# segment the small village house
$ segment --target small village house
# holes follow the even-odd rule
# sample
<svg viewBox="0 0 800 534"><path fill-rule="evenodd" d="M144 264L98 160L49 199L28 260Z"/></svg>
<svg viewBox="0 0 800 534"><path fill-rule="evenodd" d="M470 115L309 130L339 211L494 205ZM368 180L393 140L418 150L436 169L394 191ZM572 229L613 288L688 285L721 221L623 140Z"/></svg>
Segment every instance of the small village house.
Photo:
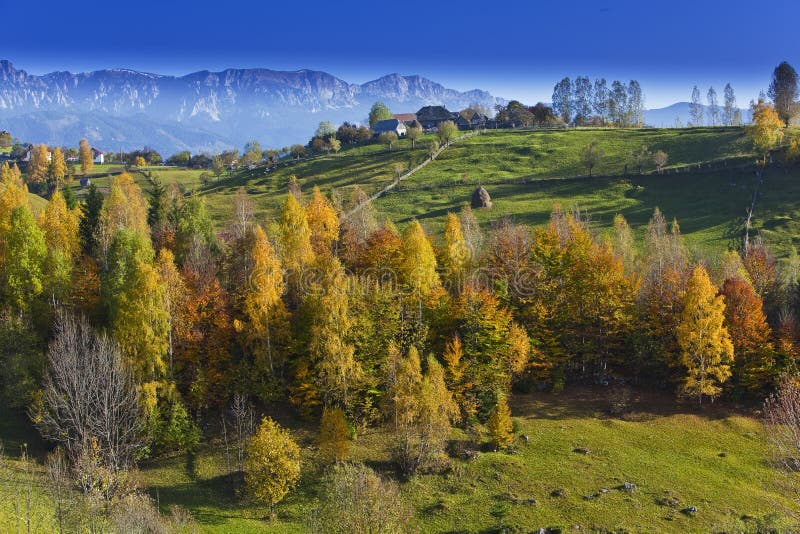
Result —
<svg viewBox="0 0 800 534"><path fill-rule="evenodd" d="M104 153L102 150L92 147L93 162L96 164L104 164Z"/></svg>
<svg viewBox="0 0 800 534"><path fill-rule="evenodd" d="M374 135L378 136L383 133L394 132L399 137L405 137L407 130L406 124L396 118L378 121L373 127Z"/></svg>

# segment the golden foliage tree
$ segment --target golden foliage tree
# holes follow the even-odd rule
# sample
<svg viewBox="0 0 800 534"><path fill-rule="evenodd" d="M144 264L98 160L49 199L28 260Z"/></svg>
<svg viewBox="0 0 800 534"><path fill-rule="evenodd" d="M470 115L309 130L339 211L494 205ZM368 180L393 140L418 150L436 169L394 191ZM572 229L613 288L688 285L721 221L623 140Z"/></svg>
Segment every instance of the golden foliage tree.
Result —
<svg viewBox="0 0 800 534"><path fill-rule="evenodd" d="M705 269L697 265L690 276L683 302L683 311L676 331L681 353L681 363L685 370L686 374L683 380L683 391L688 395L697 397L702 406L702 396L714 398L721 392L721 387L731 375L731 365L733 361L733 345L725 324L725 304L722 296L718 294Z"/></svg>
<svg viewBox="0 0 800 534"><path fill-rule="evenodd" d="M264 417L255 435L250 441L247 448L247 459L245 463L245 482L249 493L253 500L268 507L271 517L274 513L274 508L296 485L300 477L300 449L287 430L282 428L270 418Z"/></svg>
<svg viewBox="0 0 800 534"><path fill-rule="evenodd" d="M8 226L0 235L0 239L4 244L4 255L0 270L2 277L2 292L5 302L20 312L29 311L35 300L43 291L45 282L43 268L43 264L47 253L44 235L37 225L27 205L23 204L12 210Z"/></svg>
<svg viewBox="0 0 800 534"><path fill-rule="evenodd" d="M266 234L259 224L252 231L252 244L249 254L252 264L246 286L242 288L243 295L242 308L246 323L237 329L244 332L247 345L253 354L257 368L266 368L272 376L275 372L275 366L283 364L282 348L287 340L285 335L288 331L288 313L281 298L285 290L285 285L281 264Z"/></svg>
<svg viewBox="0 0 800 534"><path fill-rule="evenodd" d="M82 172L85 174L93 169L94 161L92 149L87 140L85 138L80 140L79 145L79 159L81 167Z"/></svg>
<svg viewBox="0 0 800 534"><path fill-rule="evenodd" d="M103 205L98 230L98 242L104 257L107 252L116 233L121 229L127 229L149 239L150 231L147 220L147 204L139 186L134 181L133 177L128 172L123 172L112 180L109 194Z"/></svg>
<svg viewBox="0 0 800 534"><path fill-rule="evenodd" d="M433 248L418 220L413 220L404 232L401 249L401 256L400 273L402 281L407 287L422 297L429 295L432 290L440 287L441 283L437 270L437 262Z"/></svg>
<svg viewBox="0 0 800 534"><path fill-rule="evenodd" d="M327 406L334 405L349 406L351 390L362 376L362 368L355 357L354 346L346 340L352 324L349 313L348 280L338 259L332 257L321 257L318 266L320 277L304 303L312 316L311 337L309 348L316 383L323 402Z"/></svg>
<svg viewBox="0 0 800 534"><path fill-rule="evenodd" d="M349 455L350 445L350 432L344 411L340 408L336 407L330 407L323 410L320 426L320 432L318 440L318 445L323 458L327 461L341 462L347 459Z"/></svg>
<svg viewBox="0 0 800 534"><path fill-rule="evenodd" d="M283 266L287 273L288 289L290 293L290 303L296 305L299 301L301 291L302 275L305 269L313 263L315 256L311 241L311 232L305 210L301 206L294 195L289 194L282 208L278 225L278 246Z"/></svg>
<svg viewBox="0 0 800 534"><path fill-rule="evenodd" d="M30 152L30 156L27 167L28 183L38 184L45 182L48 176L50 167L50 152L47 145L39 144L31 147Z"/></svg>
<svg viewBox="0 0 800 534"><path fill-rule="evenodd" d="M45 270L47 274L47 289L51 297L55 300L63 300L69 291L71 281L74 262L80 250L78 230L80 218L77 210L69 210L63 196L60 191L56 190L45 208L39 215L39 225L44 234L47 250L47 257L45 261Z"/></svg>
<svg viewBox="0 0 800 534"><path fill-rule="evenodd" d="M774 372L774 350L770 341L771 332L763 310L763 303L748 282L739 278L730 278L725 280L721 293L724 297L726 326L730 334L734 349L734 377L738 385L748 391L754 392L763 389L771 383Z"/></svg>
<svg viewBox="0 0 800 534"><path fill-rule="evenodd" d="M315 254L318 255L331 254L331 244L338 238L339 232L339 220L336 211L322 194L316 185L313 190L311 201L305 207L306 216L311 233L311 244Z"/></svg>
<svg viewBox="0 0 800 534"><path fill-rule="evenodd" d="M67 172L67 167L64 155L62 151L59 147L55 147L52 152L50 166L50 176L55 179L56 183L60 184L65 177Z"/></svg>
<svg viewBox="0 0 800 534"><path fill-rule="evenodd" d="M783 140L784 134L783 129L785 125L780 118L773 105L766 103L762 98L758 102L753 104L752 113L752 122L747 131L757 151L761 154L763 159L762 163L766 165L769 152Z"/></svg>
<svg viewBox="0 0 800 534"><path fill-rule="evenodd" d="M492 444L496 449L504 449L513 444L514 437L513 432L513 423L511 417L511 412L505 397L501 396L498 401L487 422L487 431Z"/></svg>
<svg viewBox="0 0 800 534"><path fill-rule="evenodd" d="M465 240L462 230L462 224L457 215L453 213L448 213L444 233L444 244L440 254L441 259L440 263L443 277L449 286L452 293L458 294L462 285L465 283L465 278L470 257L470 253Z"/></svg>

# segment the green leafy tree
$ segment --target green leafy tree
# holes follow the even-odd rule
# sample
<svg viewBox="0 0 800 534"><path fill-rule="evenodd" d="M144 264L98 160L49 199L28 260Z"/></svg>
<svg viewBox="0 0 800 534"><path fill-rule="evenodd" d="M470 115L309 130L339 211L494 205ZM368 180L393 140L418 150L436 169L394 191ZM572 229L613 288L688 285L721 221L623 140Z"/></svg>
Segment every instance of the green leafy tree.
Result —
<svg viewBox="0 0 800 534"><path fill-rule="evenodd" d="M6 302L21 313L30 310L36 299L43 291L45 284L43 268L47 250L44 233L39 228L28 206L23 204L12 211L9 228L4 237L5 243L5 263L2 267L3 282L3 292Z"/></svg>
<svg viewBox="0 0 800 534"><path fill-rule="evenodd" d="M381 102L377 102L372 105L370 110L368 119L370 128L374 127L375 124L383 120L387 120L392 118L392 114L386 105Z"/></svg>
<svg viewBox="0 0 800 534"><path fill-rule="evenodd" d="M441 145L446 145L455 138L458 132L458 129L454 122L449 120L443 122L439 124L436 135L437 135L438 140Z"/></svg>
<svg viewBox="0 0 800 534"><path fill-rule="evenodd" d="M378 137L378 142L384 145L386 145L388 150L391 151L392 147L398 140L397 134L393 132L383 132Z"/></svg>

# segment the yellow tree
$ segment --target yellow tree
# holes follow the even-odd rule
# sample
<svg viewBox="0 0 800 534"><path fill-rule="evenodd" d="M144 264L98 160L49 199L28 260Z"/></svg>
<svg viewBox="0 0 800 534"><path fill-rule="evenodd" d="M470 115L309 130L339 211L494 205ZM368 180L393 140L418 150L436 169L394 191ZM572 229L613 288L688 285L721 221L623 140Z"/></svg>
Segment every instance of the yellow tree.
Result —
<svg viewBox="0 0 800 534"><path fill-rule="evenodd" d="M416 424L419 411L419 389L422 379L421 365L418 350L412 346L404 359L396 353L389 363L388 389L386 395L390 401L386 404L389 410L388 415L394 425L397 443L394 453L395 457L403 471L407 473L413 472L417 466L415 451L416 447Z"/></svg>
<svg viewBox="0 0 800 534"><path fill-rule="evenodd" d="M466 419L475 414L477 409L477 404L474 399L469 393L474 384L469 377L468 370L468 361L464 358L464 354L462 344L460 337L457 335L447 342L443 355L443 359L445 363L445 372L446 382L454 397L455 403L459 406L462 413L462 418Z"/></svg>
<svg viewBox="0 0 800 534"><path fill-rule="evenodd" d="M354 346L346 340L352 326L347 289L348 282L341 264L335 257L321 257L318 267L321 280L312 289L305 303L312 316L311 339L309 348L317 384L325 406L336 405L349 406L349 394L355 384L361 379L362 369L355 357Z"/></svg>
<svg viewBox="0 0 800 534"><path fill-rule="evenodd" d="M243 289L242 310L247 321L237 329L245 333L246 340L255 358L257 367L262 367L265 362L270 374L274 376L274 367L276 362L282 365L280 343L276 344L276 338L280 340L288 330L288 313L281 298L285 290L285 285L281 263L274 252L267 236L260 225L256 225L252 231L251 249L249 255L252 265L246 285Z"/></svg>
<svg viewBox="0 0 800 534"><path fill-rule="evenodd" d="M108 309L111 332L131 365L142 387L146 409L154 409L158 396L158 389L163 383L167 369L164 358L169 348L169 317L165 307L166 299L164 283L154 265L154 255L148 237L127 229L117 231L108 255L108 265L102 281L103 296Z"/></svg>
<svg viewBox="0 0 800 534"><path fill-rule="evenodd" d="M22 204L12 211L7 229L0 234L0 239L4 244L5 255L0 266L0 272L2 284L0 291L5 298L4 300L20 312L24 312L30 309L34 301L42 292L44 287L43 264L46 254L46 246L43 234L36 224L35 220L27 204Z"/></svg>
<svg viewBox="0 0 800 534"><path fill-rule="evenodd" d="M147 203L139 187L134 181L132 176L128 172L123 172L112 180L110 191L101 213L98 230L98 242L104 257L115 235L120 229L129 229L149 239L150 231L147 221Z"/></svg>
<svg viewBox="0 0 800 534"><path fill-rule="evenodd" d="M677 329L678 342L681 352L681 363L687 372L683 382L683 391L688 395L697 397L701 406L703 395L713 398L721 392L721 387L731 375L731 365L733 358L733 345L725 323L725 304L722 296L718 294L705 269L701 266L697 266L690 276L683 302L683 310Z"/></svg>
<svg viewBox="0 0 800 534"><path fill-rule="evenodd" d="M142 168L140 167L145 167L147 164L146 160L141 156L137 156L134 161L134 166L137 167Z"/></svg>
<svg viewBox="0 0 800 534"><path fill-rule="evenodd" d="M27 167L28 183L38 184L46 181L50 166L50 152L47 145L42 144L34 145L30 150L30 156Z"/></svg>
<svg viewBox="0 0 800 534"><path fill-rule="evenodd" d="M470 258L469 250L462 232L462 224L457 215L453 213L448 213L444 231L444 245L441 251L441 267L443 276L451 291L456 294L460 292L461 285L464 285L467 268Z"/></svg>
<svg viewBox="0 0 800 534"><path fill-rule="evenodd" d="M437 262L433 248L418 220L413 220L404 232L401 250L400 274L403 282L413 291L423 297L429 295L432 290L440 287L441 283L437 270Z"/></svg>
<svg viewBox="0 0 800 534"><path fill-rule="evenodd" d="M270 517L274 516L274 508L295 486L299 480L301 463L300 458L300 449L289 433L268 417L264 417L258 430L248 444L245 466L245 483L251 497L258 503L268 506Z"/></svg>
<svg viewBox="0 0 800 534"><path fill-rule="evenodd" d="M513 444L513 423L511 417L511 412L505 397L501 396L498 401L487 422L487 429L491 442L496 449L504 449Z"/></svg>
<svg viewBox="0 0 800 534"><path fill-rule="evenodd" d="M155 266L164 289L163 295L164 299L163 306L167 318L168 347L167 351L168 359L168 366L170 377L173 373L174 361L175 334L181 323L180 311L183 307L183 302L187 295L187 289L183 278L175 265L174 253L168 249L160 249L156 259Z"/></svg>
<svg viewBox="0 0 800 534"><path fill-rule="evenodd" d="M44 234L47 250L47 257L45 261L45 271L47 275L47 289L53 300L62 300L69 292L73 266L80 252L80 245L78 231L80 217L77 210L69 210L63 196L60 191L56 190L45 208L39 215L39 225Z"/></svg>
<svg viewBox="0 0 800 534"><path fill-rule="evenodd" d="M320 432L318 440L319 449L326 461L331 461L340 462L346 460L349 454L350 444L350 432L345 415L344 411L339 408L324 408L320 426Z"/></svg>
<svg viewBox="0 0 800 534"><path fill-rule="evenodd" d="M306 205L305 210L309 227L311 231L311 244L316 255L330 254L333 241L339 236L339 220L336 212L329 202L321 193L318 187L314 186L311 201Z"/></svg>
<svg viewBox="0 0 800 534"><path fill-rule="evenodd" d="M50 167L50 176L55 179L57 184L60 184L66 175L67 168L64 155L60 148L56 147L52 152Z"/></svg>
<svg viewBox="0 0 800 534"><path fill-rule="evenodd" d="M292 304L296 305L300 298L302 272L314 261L315 256L311 241L311 232L305 211L300 205L294 195L289 194L282 208L278 228L278 242L280 255L283 266L286 271Z"/></svg>
<svg viewBox="0 0 800 534"><path fill-rule="evenodd" d="M79 145L79 159L81 166L82 172L85 174L92 169L94 164L94 160L93 156L92 149L87 140L85 138L80 140Z"/></svg>
<svg viewBox="0 0 800 534"><path fill-rule="evenodd" d="M765 103L763 99L759 99L758 103L753 104L752 111L752 123L747 130L752 142L763 158L762 164L766 165L769 152L783 140L784 134L783 128L785 126L775 109L771 104Z"/></svg>
<svg viewBox="0 0 800 534"><path fill-rule="evenodd" d="M420 447L418 455L421 463L435 461L444 455L444 449L450 434L452 421L458 416L459 410L451 393L446 386L444 369L431 354L427 359L426 370L419 389L419 403L418 428Z"/></svg>

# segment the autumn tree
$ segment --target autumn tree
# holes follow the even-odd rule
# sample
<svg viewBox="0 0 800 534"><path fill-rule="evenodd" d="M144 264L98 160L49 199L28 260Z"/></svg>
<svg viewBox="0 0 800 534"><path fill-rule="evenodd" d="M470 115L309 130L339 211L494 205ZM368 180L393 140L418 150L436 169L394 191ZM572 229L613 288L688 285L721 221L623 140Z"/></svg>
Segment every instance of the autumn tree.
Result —
<svg viewBox="0 0 800 534"><path fill-rule="evenodd" d="M722 292L725 302L725 325L730 335L734 351L734 363L733 376L738 386L747 391L752 392L760 390L771 382L774 365L773 349L770 342L771 331L763 311L763 303L748 282L740 278L729 278L724 281Z"/></svg>
<svg viewBox="0 0 800 534"><path fill-rule="evenodd" d="M310 515L310 530L316 534L340 534L361 533L402 534L408 531L408 526L412 516L411 510L404 500L397 483L390 480L384 480L370 468L362 464L341 463L333 466L324 478L322 493L318 506Z"/></svg>
<svg viewBox="0 0 800 534"><path fill-rule="evenodd" d="M62 301L69 292L74 262L80 250L79 235L79 216L76 210L70 210L67 206L63 196L60 191L56 190L44 210L40 211L39 224L44 234L47 251L44 267L47 280L46 289L52 301Z"/></svg>
<svg viewBox="0 0 800 534"><path fill-rule="evenodd" d="M35 184L41 184L45 182L49 174L51 153L46 145L41 144L32 146L29 152L30 156L27 167L28 183Z"/></svg>
<svg viewBox="0 0 800 534"><path fill-rule="evenodd" d="M683 242L678 225L674 223L669 227L661 211L656 209L647 227L645 235L645 254L643 259L641 287L638 296L640 312L643 320L643 334L641 344L637 349L637 360L634 364L636 371L653 376L666 372L667 368L674 368L678 366L679 358L678 354L679 350L675 334L682 307L681 296L685 289L689 268L688 252Z"/></svg>
<svg viewBox="0 0 800 534"><path fill-rule="evenodd" d="M289 433L270 418L264 417L257 432L250 441L247 448L247 459L245 465L245 481L249 494L254 501L268 507L270 519L274 514L274 508L296 485L300 477L300 449Z"/></svg>
<svg viewBox="0 0 800 534"><path fill-rule="evenodd" d="M81 167L83 174L87 173L93 168L94 162L93 152L91 147L86 139L81 139L79 143L79 159Z"/></svg>
<svg viewBox="0 0 800 534"><path fill-rule="evenodd" d="M56 184L60 184L65 177L67 172L67 167L64 155L60 148L56 147L52 152L49 173L52 178L56 181Z"/></svg>
<svg viewBox="0 0 800 534"><path fill-rule="evenodd" d="M441 453L450 429L450 422L456 417L457 409L450 393L446 388L443 368L432 358L428 359L428 370L423 376L418 350L412 345L405 358L395 351L387 364L387 417L394 428L396 443L393 454L404 473L411 474L424 465L431 465Z"/></svg>
<svg viewBox="0 0 800 534"><path fill-rule="evenodd" d="M309 350L316 380L324 406L340 405L346 408L351 406L351 393L354 386L361 378L362 370L355 356L353 344L349 343L347 337L352 325L349 310L347 279L340 262L335 257L321 257L318 265L319 279L310 290L304 303L312 318L311 335Z"/></svg>
<svg viewBox="0 0 800 534"><path fill-rule="evenodd" d="M47 256L47 248L44 234L37 225L27 203L14 208L11 214L6 232L0 234L4 243L2 271L3 288L2 292L5 302L21 313L29 310L44 289L46 281L44 275L44 262Z"/></svg>
<svg viewBox="0 0 800 534"><path fill-rule="evenodd" d="M688 281L679 323L676 330L677 337L681 352L680 364L685 368L686 375L683 380L682 390L688 395L697 397L701 406L703 396L714 398L721 392L722 386L731 375L731 366L733 362L734 349L731 338L725 325L725 305L723 297L718 294L703 266L696 266Z"/></svg>
<svg viewBox="0 0 800 534"><path fill-rule="evenodd" d="M249 254L252 264L245 286L241 288L242 300L243 323L236 323L237 329L243 334L246 344L253 356L255 368L269 373L270 377L275 378L276 368L283 366L284 349L288 340L286 335L289 329L287 312L282 299L285 288L282 266L261 226L257 224L254 228Z"/></svg>
<svg viewBox="0 0 800 534"><path fill-rule="evenodd" d="M101 257L105 257L117 232L122 229L126 229L136 233L149 240L150 236L150 230L147 220L148 216L146 202L139 187L130 174L124 172L112 179L110 191L103 205L97 231L97 239L101 253Z"/></svg>
<svg viewBox="0 0 800 534"><path fill-rule="evenodd" d="M159 389L163 384L167 369L165 359L169 346L169 319L165 305L165 287L154 265L154 254L147 237L127 229L121 229L115 236L108 255L108 267L103 277L103 297L107 307L111 331L143 387L145 402L149 410L154 409Z"/></svg>
<svg viewBox="0 0 800 534"><path fill-rule="evenodd" d="M48 369L45 375L40 410L33 410L37 426L44 436L63 444L80 477L91 477L92 473L80 471L82 459L90 446L96 453L101 466L115 472L129 468L134 464L136 454L143 443L141 409L133 377L125 364L117 344L106 335L96 332L86 320L63 313L58 316L48 352ZM102 490L113 494L116 488L110 487Z"/></svg>
<svg viewBox="0 0 800 534"><path fill-rule="evenodd" d="M511 412L505 396L500 396L487 422L487 431L492 445L497 449L505 449L512 445L514 440L513 427L511 416Z"/></svg>
<svg viewBox="0 0 800 534"><path fill-rule="evenodd" d="M345 460L349 457L350 441L350 431L344 411L341 408L331 407L323 410L320 426L320 431L318 441L318 446L323 457L329 462L340 462Z"/></svg>
<svg viewBox="0 0 800 534"><path fill-rule="evenodd" d="M448 213L444 233L444 243L440 255L440 262L442 275L448 286L452 292L457 294L460 290L462 284L465 283L465 277L470 258L469 253L464 236L462 232L462 226L458 216L452 213Z"/></svg>
<svg viewBox="0 0 800 534"><path fill-rule="evenodd" d="M318 187L314 186L311 201L305 207L306 216L311 234L311 244L315 254L318 255L331 254L331 249L333 242L339 237L339 219L335 210L327 199L323 196Z"/></svg>
<svg viewBox="0 0 800 534"><path fill-rule="evenodd" d="M314 261L315 256L311 240L311 231L305 211L294 196L289 194L282 208L278 224L278 247L283 266L287 273L288 288L290 292L291 301L295 303L299 302L301 287L301 279L303 271Z"/></svg>
<svg viewBox="0 0 800 534"><path fill-rule="evenodd" d="M747 129L748 134L755 148L763 156L762 165L766 165L770 151L778 145L783 140L784 134L783 129L785 125L773 106L760 99L758 102L753 104L752 111L752 123Z"/></svg>
<svg viewBox="0 0 800 534"><path fill-rule="evenodd" d="M441 284L437 269L437 262L433 248L418 220L413 220L406 229L402 237L400 274L402 282L410 289L417 294L424 297Z"/></svg>

